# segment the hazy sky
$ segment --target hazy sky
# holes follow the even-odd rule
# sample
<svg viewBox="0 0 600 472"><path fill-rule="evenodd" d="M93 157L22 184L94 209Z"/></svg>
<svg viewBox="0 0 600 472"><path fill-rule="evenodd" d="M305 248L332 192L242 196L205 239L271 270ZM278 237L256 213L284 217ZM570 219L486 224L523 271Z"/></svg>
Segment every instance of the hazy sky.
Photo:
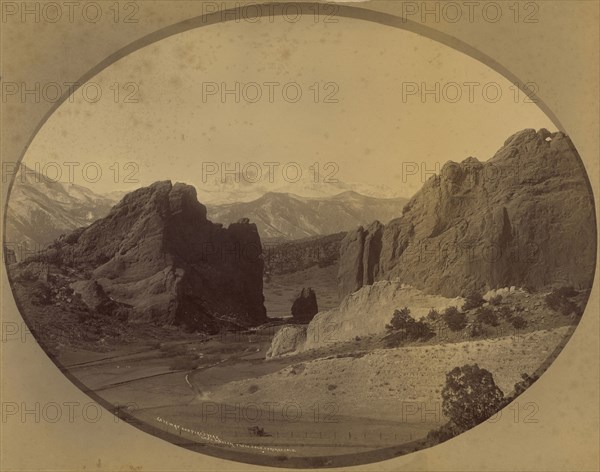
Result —
<svg viewBox="0 0 600 472"><path fill-rule="evenodd" d="M521 93L515 98L515 88L504 78L472 58L417 34L358 20L339 18L339 23L325 24L306 17L293 24L278 17L253 24L245 21L207 26L177 35L144 48L111 65L91 81L99 85L87 87L88 101L80 90L51 117L31 145L24 162L31 166L53 162L79 162L74 181L100 193L137 187L159 180L183 181L199 187L212 185L212 180L203 183L203 176L225 166L235 170L235 163L259 162L263 175L259 184L277 188L286 183L281 174L285 163L297 162L305 179L314 179L314 162L320 163L319 186L327 173L338 167L335 177L343 181L387 185L395 195L410 196L421 186L421 177L403 175L403 162L424 163L430 169L449 160L460 161L471 155L487 161L510 134L524 128L555 128L549 119ZM98 183L80 178L83 164L96 161L104 171ZM423 97L419 90L424 86L434 90L436 82L453 103L430 94ZM124 178L133 168L123 168L128 161L140 166L135 178L139 183L125 183ZM133 86L123 87L129 82L136 84L135 103L122 103ZM233 90L238 82L240 103L233 93L221 98L222 84ZM267 182L268 162L278 162L271 184ZM287 166L288 178L294 179L297 166L293 163ZM472 104L465 81L475 83ZM335 91L336 103L324 103L327 94ZM114 162L120 169L118 183L114 183ZM95 103L91 103L99 86L103 96ZM458 89L449 82L459 83L462 97L456 100ZM483 95L483 84L489 84L487 101ZM299 85L303 97L293 103ZM492 103L498 89L503 93L499 101ZM120 95L115 99L115 83L120 84ZM315 103L315 82L320 93ZM94 168L87 169L93 180ZM410 87L416 94L406 95ZM337 166L323 167L331 161ZM68 175L64 166L63 182Z"/></svg>

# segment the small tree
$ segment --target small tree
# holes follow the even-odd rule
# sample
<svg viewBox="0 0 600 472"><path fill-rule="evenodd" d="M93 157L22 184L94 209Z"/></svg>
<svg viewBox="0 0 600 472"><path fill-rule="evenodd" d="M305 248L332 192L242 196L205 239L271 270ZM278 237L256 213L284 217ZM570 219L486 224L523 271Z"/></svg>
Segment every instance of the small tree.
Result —
<svg viewBox="0 0 600 472"><path fill-rule="evenodd" d="M462 307L462 311L466 311L477 308L483 305L485 301L480 293L476 292L472 292L465 297L465 302Z"/></svg>
<svg viewBox="0 0 600 472"><path fill-rule="evenodd" d="M406 307L400 310L395 310L391 322L385 328L391 333L387 338L389 347L397 347L403 341L411 341L426 340L435 335L435 334L429 325L422 321L416 321L410 314L410 310Z"/></svg>
<svg viewBox="0 0 600 472"><path fill-rule="evenodd" d="M410 314L410 312L407 306L399 310L396 309L393 314L392 319L389 324L386 325L386 330L391 331L398 331L404 329L414 320Z"/></svg>
<svg viewBox="0 0 600 472"><path fill-rule="evenodd" d="M432 307L426 316L426 320L429 322L434 323L438 322L441 318L441 316L439 312L433 308Z"/></svg>
<svg viewBox="0 0 600 472"><path fill-rule="evenodd" d="M488 307L481 307L477 309L475 320L481 323L489 325L495 327L499 324L497 315Z"/></svg>
<svg viewBox="0 0 600 472"><path fill-rule="evenodd" d="M467 318L466 314L461 312L455 307L451 306L446 309L443 316L446 323L448 327L451 331L459 331L463 329L467 326Z"/></svg>
<svg viewBox="0 0 600 472"><path fill-rule="evenodd" d="M464 430L470 429L484 421L501 409L504 403L504 394L496 385L490 372L480 368L477 364L473 364L455 368L446 375L446 384L442 391L442 411L451 421Z"/></svg>
<svg viewBox="0 0 600 472"><path fill-rule="evenodd" d="M527 326L527 322L523 317L519 316L514 316L510 321L513 327L518 330L523 329Z"/></svg>

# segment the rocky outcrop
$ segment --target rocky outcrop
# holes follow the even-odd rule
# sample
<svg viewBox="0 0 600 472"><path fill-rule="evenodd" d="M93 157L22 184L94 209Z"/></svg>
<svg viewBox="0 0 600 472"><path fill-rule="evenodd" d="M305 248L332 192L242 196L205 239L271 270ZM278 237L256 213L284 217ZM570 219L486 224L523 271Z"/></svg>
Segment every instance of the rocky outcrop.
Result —
<svg viewBox="0 0 600 472"><path fill-rule="evenodd" d="M263 303L262 284L263 267L261 242L255 226L246 220L231 224L228 228L210 222L206 216L206 208L197 201L195 189L188 185L163 181L138 190L127 195L104 217L86 228L75 231L53 243L45 255L53 264L63 264L92 282L92 287L74 284L74 288L89 294L105 294L110 300L131 307L130 322L149 322L160 325L183 325L191 329L213 333L226 324L255 325L267 320Z"/></svg>
<svg viewBox="0 0 600 472"><path fill-rule="evenodd" d="M291 311L294 320L303 323L307 323L311 321L318 312L317 298L315 292L312 288L303 288L292 304Z"/></svg>
<svg viewBox="0 0 600 472"><path fill-rule="evenodd" d="M572 285L578 288L591 287L596 259L596 227L592 195L582 164L569 138L561 132L553 133L528 129L511 136L493 158L483 163L472 157L460 163L447 162L438 175L431 177L404 208L402 216L383 227L377 222L368 227L349 232L341 243L338 281L342 297L376 281L394 278L428 292L453 297L473 291L485 292L491 289L513 285L536 289L557 285Z"/></svg>
<svg viewBox="0 0 600 472"><path fill-rule="evenodd" d="M293 354L303 347L306 340L306 326L285 326L276 332L271 343L271 345L266 355L266 359L279 357Z"/></svg>
<svg viewBox="0 0 600 472"><path fill-rule="evenodd" d="M390 281L379 281L364 287L345 297L337 308L318 313L307 326L292 326L289 331L280 330L273 339L268 357L276 357L283 354L295 353L343 342L353 341L357 337L380 335L386 332L386 325L390 323L395 309L409 307L412 317L419 319L427 315L432 308L440 312L451 306L459 308L463 305L464 299L460 297L452 298L427 294L413 287L402 284L396 280Z"/></svg>

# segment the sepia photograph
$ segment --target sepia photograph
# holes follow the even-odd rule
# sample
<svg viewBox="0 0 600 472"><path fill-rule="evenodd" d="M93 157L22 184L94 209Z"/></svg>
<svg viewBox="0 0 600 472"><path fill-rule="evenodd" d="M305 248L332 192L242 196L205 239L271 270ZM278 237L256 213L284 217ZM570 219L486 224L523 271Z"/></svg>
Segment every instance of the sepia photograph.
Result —
<svg viewBox="0 0 600 472"><path fill-rule="evenodd" d="M110 52L83 70L77 43L54 53L77 80L22 81L8 61L3 65L2 88L3 148L3 292L2 349L21 350L33 344L36 350L4 369L2 382L28 390L25 369L35 365L80 396L31 402L2 394L2 420L5 439L14 425L77 423L125 428L140 443L194 452L189 462L206 456L220 460L224 471L244 466L308 469L393 465L400 458L434 450L491 427L520 427L534 433L548 415L528 390L550 391L562 376L546 382L564 350L583 351L593 360L576 368L597 372L597 212L598 158L575 139L598 132L565 126L550 105L553 91L540 80L517 75L475 47L444 32L444 28L473 25L536 28L544 22L547 2L400 2L386 10L388 2L170 2L181 21L166 21L157 2L1 2L3 26L17 31L63 29L66 39L71 28L134 28L130 40L102 46ZM105 448L85 466L59 461L64 470L168 470L112 463ZM584 448L588 455L566 451L558 470L593 470L598 451ZM8 124L21 106L39 110L28 131ZM33 470L21 456L7 471ZM413 470L452 470L425 462ZM589 377L591 397L597 399L597 377ZM578 106L598 109L597 96ZM583 330L595 344L574 340ZM462 470L484 470L481 459ZM52 455L69 457L68 445ZM597 407L588 416L598 426ZM5 35L1 50L12 47Z"/></svg>

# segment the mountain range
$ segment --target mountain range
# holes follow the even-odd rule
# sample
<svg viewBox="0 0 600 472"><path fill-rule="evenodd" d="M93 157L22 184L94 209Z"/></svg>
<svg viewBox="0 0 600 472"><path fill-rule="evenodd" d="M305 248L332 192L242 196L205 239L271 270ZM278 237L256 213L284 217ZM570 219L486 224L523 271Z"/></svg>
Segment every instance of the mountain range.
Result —
<svg viewBox="0 0 600 472"><path fill-rule="evenodd" d="M386 222L399 214L407 199L399 198L380 198L365 196L353 191L347 191L332 196L304 197L290 193L269 192L251 201L207 206L208 216L212 221L228 225L245 217L257 225L261 239L292 240L335 233L352 229L376 219ZM60 236L81 227L88 226L94 221L107 215L112 207L122 199L126 192L117 191L106 194L98 194L83 186L69 183L52 182L32 170L25 167L23 172L17 176L10 199L7 216L6 245L16 252L18 259L24 246L31 250L39 250ZM232 189L227 187L221 197L233 198ZM307 194L315 194L319 186L312 190L304 185ZM249 189L241 193L247 197Z"/></svg>
<svg viewBox="0 0 600 472"><path fill-rule="evenodd" d="M302 197L294 194L270 192L253 201L213 206L208 206L208 215L211 220L227 225L244 217L256 224L262 239L279 238L286 240L295 240L313 236L326 235L354 229L359 225L369 223L375 219L386 222L400 214L408 200L403 198L385 199L365 196L353 191L347 191L330 197Z"/></svg>
<svg viewBox="0 0 600 472"><path fill-rule="evenodd" d="M19 253L22 247L26 247L30 250L39 250L60 236L77 228L87 226L96 220L107 215L122 196L119 192L106 195L98 194L86 187L70 183L55 182L22 165L20 172L16 176L7 209L5 245Z"/></svg>

